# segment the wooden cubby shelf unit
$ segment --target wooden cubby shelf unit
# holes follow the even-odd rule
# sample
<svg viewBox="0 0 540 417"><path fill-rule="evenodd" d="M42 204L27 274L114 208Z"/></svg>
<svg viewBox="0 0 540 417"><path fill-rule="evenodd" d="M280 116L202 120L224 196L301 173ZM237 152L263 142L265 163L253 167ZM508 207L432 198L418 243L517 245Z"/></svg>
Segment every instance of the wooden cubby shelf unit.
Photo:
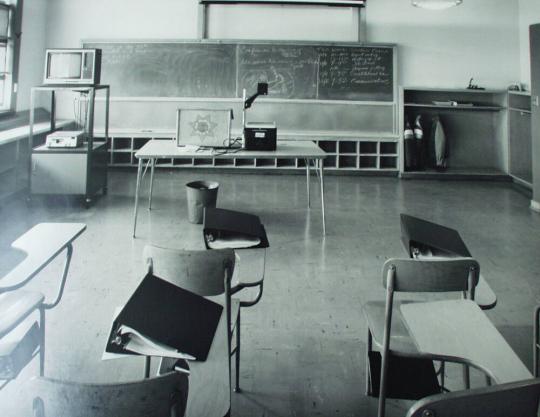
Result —
<svg viewBox="0 0 540 417"><path fill-rule="evenodd" d="M400 103L402 103L400 114L401 132L402 138L406 121L413 127L415 119L420 116L424 135L422 141L424 152L424 159L428 159L428 149L433 147L432 129L434 117L438 116L445 131L447 151L447 168L443 171L437 171L429 161L423 169L411 169L406 165L405 142L401 141L401 178L453 178L502 179L509 180L508 171L507 122L507 91L502 90L439 89L433 88L400 88ZM379 161L384 164L390 161Z"/></svg>
<svg viewBox="0 0 540 417"><path fill-rule="evenodd" d="M373 137L356 137L313 139L327 154L324 163L325 168L331 171L378 171L397 174L399 170L399 141L397 135L383 135L379 137L373 134ZM273 158L179 158L174 160L168 159L161 159L157 161L156 166L170 168L190 167L195 168L245 168L267 170L296 170L305 168L305 161L301 159L296 160ZM109 152L109 164L113 167L136 167L137 161L134 155L144 144L153 139L160 140L174 140L172 132L168 135L161 132L159 136L152 137L146 132L117 132L110 135ZM309 140L305 136L297 140Z"/></svg>

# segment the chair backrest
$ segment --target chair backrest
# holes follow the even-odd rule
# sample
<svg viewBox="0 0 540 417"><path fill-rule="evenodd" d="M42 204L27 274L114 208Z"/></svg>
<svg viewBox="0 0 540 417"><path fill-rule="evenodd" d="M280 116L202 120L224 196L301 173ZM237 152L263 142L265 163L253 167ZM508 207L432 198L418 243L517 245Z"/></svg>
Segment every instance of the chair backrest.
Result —
<svg viewBox="0 0 540 417"><path fill-rule="evenodd" d="M393 281L392 290L398 292L447 292L468 291L473 293L471 295L473 299L474 289L478 282L480 268L478 262L471 258L458 258L431 260L417 260L416 259L390 259L385 262L383 269L383 286L388 289L390 281Z"/></svg>
<svg viewBox="0 0 540 417"><path fill-rule="evenodd" d="M407 413L407 417L537 417L540 394L540 379L533 379L513 383L497 385L477 389L440 394L424 398L413 405Z"/></svg>
<svg viewBox="0 0 540 417"><path fill-rule="evenodd" d="M188 389L188 378L186 374L176 372L172 372L167 374L134 382L111 384L84 384L44 378L35 378L31 381L30 388L32 395L34 417L169 417L173 416L178 417L184 416L187 403Z"/></svg>
<svg viewBox="0 0 540 417"><path fill-rule="evenodd" d="M165 248L153 245L146 245L143 252L143 260L155 276L202 296L211 296L224 294L226 290L225 285L225 279L231 279L234 270L235 258L233 249L205 250L182 250Z"/></svg>

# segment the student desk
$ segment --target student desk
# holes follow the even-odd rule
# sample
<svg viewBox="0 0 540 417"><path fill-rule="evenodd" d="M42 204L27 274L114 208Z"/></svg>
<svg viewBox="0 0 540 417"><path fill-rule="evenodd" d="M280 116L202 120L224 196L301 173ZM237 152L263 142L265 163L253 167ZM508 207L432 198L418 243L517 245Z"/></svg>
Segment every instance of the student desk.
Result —
<svg viewBox="0 0 540 417"><path fill-rule="evenodd" d="M39 310L40 316L40 375L44 376L45 334L45 311L53 308L61 301L68 273L73 251L73 241L79 237L86 229L86 225L81 223L39 223L12 243L12 247L22 251L27 255L25 259L0 280L0 339L22 323L34 310ZM61 279L55 300L50 303L45 303L45 298L42 293L34 291L20 290L60 254L65 250L67 252Z"/></svg>
<svg viewBox="0 0 540 417"><path fill-rule="evenodd" d="M420 353L432 355L452 361L468 364L478 368L487 373L496 383L505 383L534 378L532 375L485 314L476 303L470 300L444 300L446 301L424 302L401 304L400 309L405 323Z"/></svg>
<svg viewBox="0 0 540 417"><path fill-rule="evenodd" d="M241 159L264 158L295 159L306 159L306 171L308 206L310 208L310 171L311 161L314 161L315 169L318 174L320 186L323 233L326 234L324 194L324 175L323 160L327 154L311 141L278 141L276 151L256 151L232 150L227 153L221 153L210 149L204 150L189 150L177 146L175 140L151 140L136 152L135 156L138 160L138 168L134 207L133 238L136 234L136 230L141 179L143 175L143 165L145 160L151 167L151 173L149 195L149 209L151 207L154 171L156 160L162 158L174 159L179 158L211 158L226 159L230 158Z"/></svg>
<svg viewBox="0 0 540 417"><path fill-rule="evenodd" d="M72 254L72 243L76 239L85 231L87 225L80 223L40 223L28 231L13 242L11 246L15 249L21 250L27 255L25 259L6 275L0 279L0 293L14 290L22 287L41 271L54 259L63 251L67 248L66 257L66 262L62 282L67 275Z"/></svg>
<svg viewBox="0 0 540 417"><path fill-rule="evenodd" d="M410 256L419 259L427 259L459 257L473 257L456 230L431 222L405 214L400 215L402 235L402 241ZM495 307L497 301L497 297L482 275L480 274L478 283L475 290L475 300L480 307L485 310Z"/></svg>

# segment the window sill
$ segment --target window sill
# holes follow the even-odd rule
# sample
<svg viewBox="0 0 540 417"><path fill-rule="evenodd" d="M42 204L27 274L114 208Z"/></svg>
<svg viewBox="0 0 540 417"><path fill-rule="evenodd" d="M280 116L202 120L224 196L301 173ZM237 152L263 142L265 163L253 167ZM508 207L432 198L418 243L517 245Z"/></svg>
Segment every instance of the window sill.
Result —
<svg viewBox="0 0 540 417"><path fill-rule="evenodd" d="M23 139L28 138L30 129L28 124L24 126L22 126L2 131L0 131L0 146ZM34 124L34 135L42 134L50 131L50 122L41 122ZM70 124L73 121L67 120L62 121L56 121L56 127L59 128L64 127Z"/></svg>

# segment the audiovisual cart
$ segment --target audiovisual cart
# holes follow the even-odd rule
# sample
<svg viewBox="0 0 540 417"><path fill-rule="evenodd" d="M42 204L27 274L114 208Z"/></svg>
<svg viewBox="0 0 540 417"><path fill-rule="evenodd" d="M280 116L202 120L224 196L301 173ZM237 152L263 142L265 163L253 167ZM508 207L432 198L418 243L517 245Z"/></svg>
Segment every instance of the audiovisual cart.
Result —
<svg viewBox="0 0 540 417"><path fill-rule="evenodd" d="M108 85L42 85L31 88L29 145L30 149L30 181L29 188L31 194L52 195L75 195L84 197L85 206L89 206L93 198L100 190L106 195L107 189L107 153L109 114L109 105L110 89ZM84 119L78 129L83 130L85 136L83 145L76 148L49 148L43 144L36 146L33 139L34 129L34 114L38 96L43 93L50 93L50 130L55 132L57 123L56 117L57 99L58 93L78 93L80 98L79 104L86 106ZM101 91L105 94L104 117L104 140L94 141L95 100L96 94Z"/></svg>

